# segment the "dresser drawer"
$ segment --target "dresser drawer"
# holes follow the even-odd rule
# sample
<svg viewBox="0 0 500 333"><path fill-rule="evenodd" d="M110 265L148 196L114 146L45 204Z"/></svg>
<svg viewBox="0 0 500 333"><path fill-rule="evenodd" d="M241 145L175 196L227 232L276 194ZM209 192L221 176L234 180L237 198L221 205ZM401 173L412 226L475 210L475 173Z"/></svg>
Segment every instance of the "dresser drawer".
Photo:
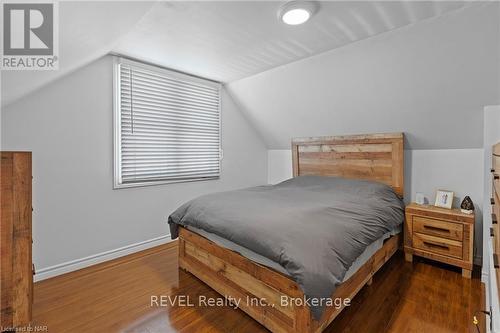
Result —
<svg viewBox="0 0 500 333"><path fill-rule="evenodd" d="M427 218L418 216L413 216L413 232L436 236L459 241L463 241L463 225L458 223L449 222L441 220Z"/></svg>
<svg viewBox="0 0 500 333"><path fill-rule="evenodd" d="M500 254L500 231L498 223L497 224L493 224L490 230L490 235L492 238L493 252L496 254Z"/></svg>
<svg viewBox="0 0 500 333"><path fill-rule="evenodd" d="M462 242L457 241L440 237L433 236L419 233L414 233L412 239L414 248L438 254L456 258L462 258Z"/></svg>

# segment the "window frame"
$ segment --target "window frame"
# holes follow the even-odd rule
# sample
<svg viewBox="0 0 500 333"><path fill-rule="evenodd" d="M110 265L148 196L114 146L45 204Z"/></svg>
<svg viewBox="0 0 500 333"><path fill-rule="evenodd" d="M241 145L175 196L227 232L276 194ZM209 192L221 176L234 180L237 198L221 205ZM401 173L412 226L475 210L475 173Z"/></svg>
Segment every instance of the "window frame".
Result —
<svg viewBox="0 0 500 333"><path fill-rule="evenodd" d="M221 97L222 84L212 80L202 78L170 69L121 56L113 56L113 189L118 189L140 187L168 184L213 180L220 179L222 172L222 161L223 157L222 142L222 95ZM161 179L149 181L142 181L123 183L122 179L121 164L122 153L121 148L121 99L120 66L121 64L126 64L144 68L144 69L166 74L170 77L184 81L205 84L217 89L218 93L219 133L219 172L217 176L173 179Z"/></svg>

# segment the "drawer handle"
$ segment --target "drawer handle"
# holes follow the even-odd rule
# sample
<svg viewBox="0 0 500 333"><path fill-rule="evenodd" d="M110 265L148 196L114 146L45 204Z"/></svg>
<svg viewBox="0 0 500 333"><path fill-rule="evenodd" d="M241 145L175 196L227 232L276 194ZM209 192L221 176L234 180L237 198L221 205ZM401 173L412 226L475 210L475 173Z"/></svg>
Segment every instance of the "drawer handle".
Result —
<svg viewBox="0 0 500 333"><path fill-rule="evenodd" d="M425 241L423 241L423 244L429 247L433 247L442 249L447 250L449 250L449 247L445 245L432 243Z"/></svg>
<svg viewBox="0 0 500 333"><path fill-rule="evenodd" d="M490 228L490 236L493 237L495 236L494 230L491 226Z"/></svg>
<svg viewBox="0 0 500 333"><path fill-rule="evenodd" d="M424 229L434 230L434 231L450 233L450 230L448 229L432 226L424 225Z"/></svg>
<svg viewBox="0 0 500 333"><path fill-rule="evenodd" d="M495 202L494 198L490 198L490 204L493 205L495 204Z"/></svg>
<svg viewBox="0 0 500 333"><path fill-rule="evenodd" d="M492 167L490 170L491 173L494 173L495 171L494 167L493 169Z"/></svg>
<svg viewBox="0 0 500 333"><path fill-rule="evenodd" d="M492 224L496 224L498 223L496 214L494 213L491 214Z"/></svg>
<svg viewBox="0 0 500 333"><path fill-rule="evenodd" d="M498 257L498 255L497 254L493 254L494 269L495 268L500 268Z"/></svg>
<svg viewBox="0 0 500 333"><path fill-rule="evenodd" d="M500 175L496 174L494 174L494 178L493 176L494 180L496 180L500 179Z"/></svg>

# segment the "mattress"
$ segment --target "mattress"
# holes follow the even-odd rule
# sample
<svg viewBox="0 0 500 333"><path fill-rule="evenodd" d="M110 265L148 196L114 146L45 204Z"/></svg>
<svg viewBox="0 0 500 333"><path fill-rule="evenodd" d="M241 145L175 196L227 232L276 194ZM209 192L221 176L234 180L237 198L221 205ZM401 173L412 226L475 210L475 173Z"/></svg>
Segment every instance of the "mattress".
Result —
<svg viewBox="0 0 500 333"><path fill-rule="evenodd" d="M278 263L255 252L217 235L188 225L187 229L196 233L206 238L220 246L234 251L251 260L257 263L270 268L287 276L290 276L288 272ZM400 225L376 240L366 248L360 256L358 256L346 273L342 281L343 283L351 277L380 249L382 248L384 241L394 235L399 234L402 230L402 225Z"/></svg>

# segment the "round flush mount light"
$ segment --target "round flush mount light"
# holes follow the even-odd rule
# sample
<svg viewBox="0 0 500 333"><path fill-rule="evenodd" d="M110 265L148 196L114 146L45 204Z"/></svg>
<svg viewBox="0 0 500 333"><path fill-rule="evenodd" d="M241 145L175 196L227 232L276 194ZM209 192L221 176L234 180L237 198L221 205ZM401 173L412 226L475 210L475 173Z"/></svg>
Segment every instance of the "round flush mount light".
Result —
<svg viewBox="0 0 500 333"><path fill-rule="evenodd" d="M312 1L293 1L285 3L279 10L278 13L278 18L284 23L290 25L299 25L304 23L310 19L317 9L317 4Z"/></svg>

